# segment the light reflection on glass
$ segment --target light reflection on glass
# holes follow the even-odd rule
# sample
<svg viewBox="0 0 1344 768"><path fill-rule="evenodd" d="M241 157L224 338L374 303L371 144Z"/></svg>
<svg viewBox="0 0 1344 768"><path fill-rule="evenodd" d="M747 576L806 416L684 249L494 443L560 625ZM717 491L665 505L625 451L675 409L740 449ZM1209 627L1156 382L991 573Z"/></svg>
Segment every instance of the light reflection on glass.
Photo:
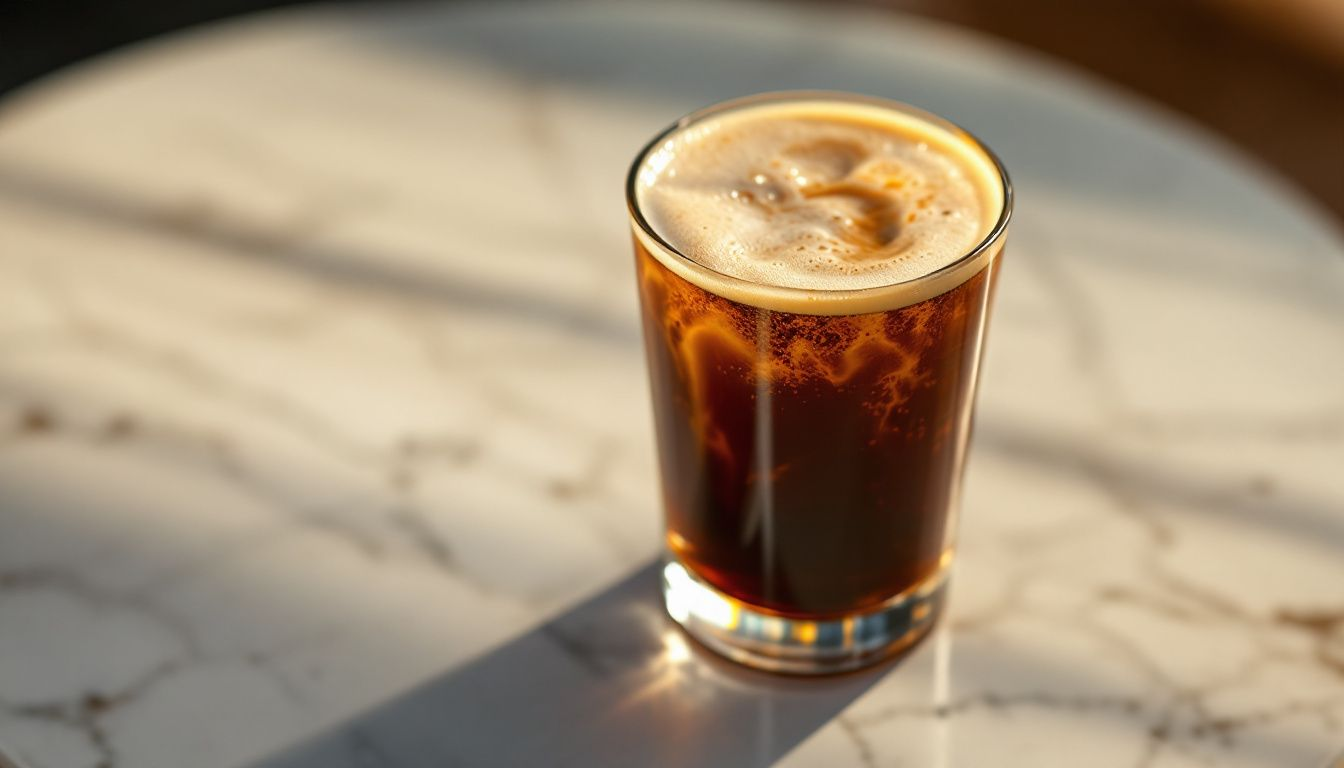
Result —
<svg viewBox="0 0 1344 768"><path fill-rule="evenodd" d="M683 623L692 616L699 620L726 630L733 630L738 622L738 608L723 597L691 578L682 565L675 562L668 562L664 568L664 576L667 584L666 607L668 612L676 622Z"/></svg>

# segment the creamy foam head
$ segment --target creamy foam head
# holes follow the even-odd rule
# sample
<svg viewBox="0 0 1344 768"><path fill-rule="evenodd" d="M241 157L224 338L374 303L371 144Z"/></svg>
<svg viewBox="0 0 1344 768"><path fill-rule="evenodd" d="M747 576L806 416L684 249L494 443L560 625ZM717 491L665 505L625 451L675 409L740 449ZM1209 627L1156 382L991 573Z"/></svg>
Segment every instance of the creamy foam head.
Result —
<svg viewBox="0 0 1344 768"><path fill-rule="evenodd" d="M654 233L679 253L714 272L766 288L847 291L900 286L953 264L976 248L997 225L1004 206L1004 183L993 160L971 139L955 129L891 107L868 102L812 98L751 104L689 122L649 151L636 170L634 194L639 208Z"/></svg>

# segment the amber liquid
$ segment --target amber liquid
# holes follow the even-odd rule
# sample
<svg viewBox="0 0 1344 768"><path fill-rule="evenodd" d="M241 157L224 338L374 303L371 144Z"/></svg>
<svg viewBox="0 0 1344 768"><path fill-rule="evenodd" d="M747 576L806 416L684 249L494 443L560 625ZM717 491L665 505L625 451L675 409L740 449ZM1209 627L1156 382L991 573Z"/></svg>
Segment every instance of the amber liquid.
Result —
<svg viewBox="0 0 1344 768"><path fill-rule="evenodd" d="M760 610L791 617L819 619L866 611L935 577L950 556L952 516L961 474L989 295L998 260L947 293L901 309L861 315L819 316L767 310L730 301L691 284L665 267L636 240L637 267L667 520L667 547L709 585Z"/></svg>

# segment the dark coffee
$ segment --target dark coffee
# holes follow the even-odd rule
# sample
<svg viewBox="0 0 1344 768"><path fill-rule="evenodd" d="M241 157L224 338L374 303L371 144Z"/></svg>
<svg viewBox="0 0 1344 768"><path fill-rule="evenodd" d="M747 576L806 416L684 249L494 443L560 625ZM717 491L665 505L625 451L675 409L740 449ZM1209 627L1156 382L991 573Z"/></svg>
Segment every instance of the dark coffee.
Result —
<svg viewBox="0 0 1344 768"><path fill-rule="evenodd" d="M747 664L778 671L814 673L853 668L912 645L927 633L942 606L987 314L1011 205L1011 190L995 158L965 132L931 115L890 102L823 94L781 94L736 101L688 117L649 144L633 166L628 188L667 523L664 593L668 614L709 647Z"/></svg>
<svg viewBox="0 0 1344 768"><path fill-rule="evenodd" d="M869 610L938 574L950 554L949 518L958 484L988 294L997 261L946 293L904 308L851 316L806 315L747 306L708 292L675 275L636 241L637 261L667 519L667 544L673 554L713 587L752 606L790 617L821 618Z"/></svg>

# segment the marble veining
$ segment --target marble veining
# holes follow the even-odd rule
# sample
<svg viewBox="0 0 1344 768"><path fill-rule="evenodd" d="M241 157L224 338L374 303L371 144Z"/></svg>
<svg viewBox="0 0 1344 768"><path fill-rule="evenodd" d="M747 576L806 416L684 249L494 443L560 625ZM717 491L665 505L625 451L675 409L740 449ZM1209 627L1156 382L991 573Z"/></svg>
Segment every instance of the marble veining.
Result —
<svg viewBox="0 0 1344 768"><path fill-rule="evenodd" d="M35 768L87 768L494 764L549 754L557 765L1028 766L1331 766L1344 742L1344 245L1304 202L1237 156L1173 119L1024 54L941 27L859 10L716 4L713 29L698 21L707 7L586 3L563 7L510 4L309 9L256 17L93 62L0 104L0 747ZM745 673L708 658L661 619L652 585L661 522L620 180L637 147L678 113L722 98L781 87L838 87L908 100L972 126L1012 168L1020 201L992 323L949 614L934 637L896 667L811 686Z"/></svg>

